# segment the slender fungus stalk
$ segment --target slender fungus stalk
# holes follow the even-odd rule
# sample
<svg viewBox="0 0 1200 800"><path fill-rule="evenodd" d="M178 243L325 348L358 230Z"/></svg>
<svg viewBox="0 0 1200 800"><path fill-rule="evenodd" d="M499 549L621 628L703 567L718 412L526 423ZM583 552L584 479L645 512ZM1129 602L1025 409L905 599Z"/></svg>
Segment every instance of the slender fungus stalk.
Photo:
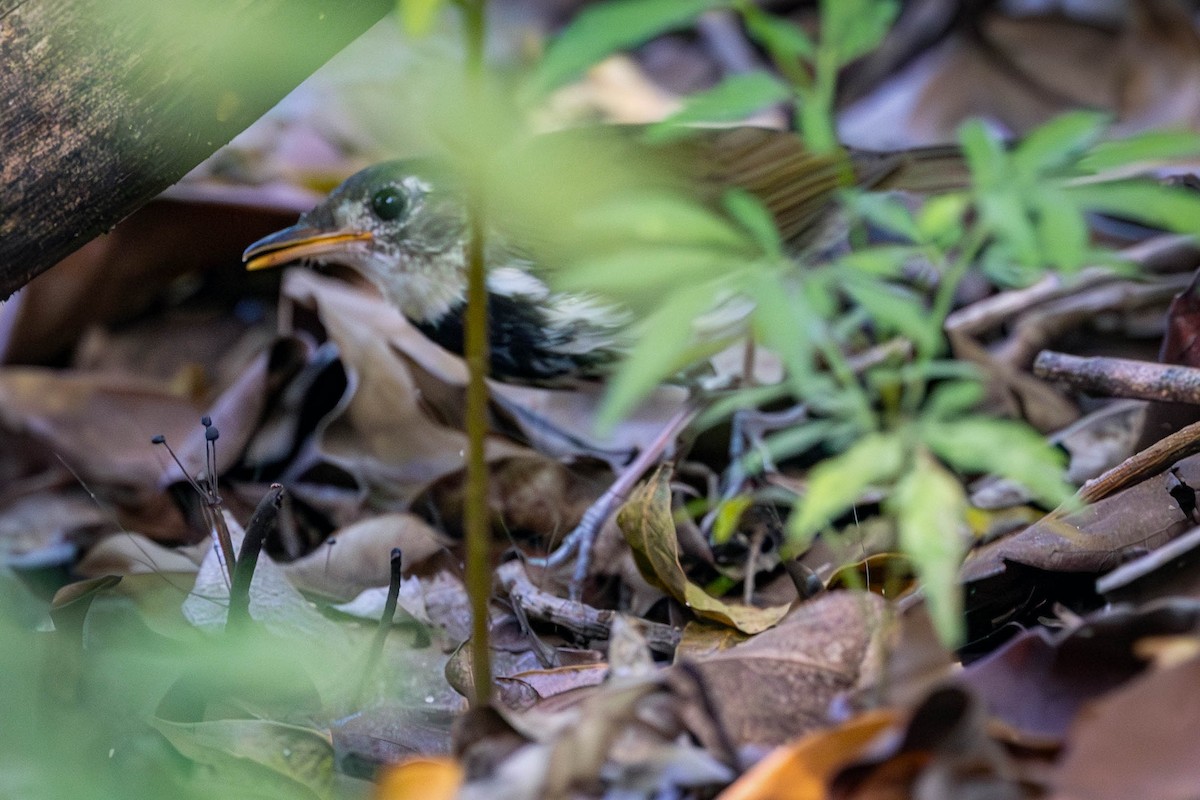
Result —
<svg viewBox="0 0 1200 800"><path fill-rule="evenodd" d="M384 610L371 643L355 697L355 706L359 705L365 693L366 688L379 660L389 632L392 626L397 604L402 574L402 552L399 547L391 550L389 590L386 597Z"/></svg>
<svg viewBox="0 0 1200 800"><path fill-rule="evenodd" d="M190 474L162 434L151 437L151 443L164 447L170 455L191 487L201 498L203 502L201 509L210 532L216 539L229 576L233 573L236 563L236 557L231 537L219 509L220 499L215 493L215 471L210 486L203 486ZM206 437L206 449L216 446ZM206 433L211 426L206 424Z"/></svg>
<svg viewBox="0 0 1200 800"><path fill-rule="evenodd" d="M231 584L227 628L236 629L245 626L250 620L249 607L250 587L257 562L266 537L275 525L282 502L284 490L280 484L272 484L260 502L247 525L240 552L237 558Z"/></svg>

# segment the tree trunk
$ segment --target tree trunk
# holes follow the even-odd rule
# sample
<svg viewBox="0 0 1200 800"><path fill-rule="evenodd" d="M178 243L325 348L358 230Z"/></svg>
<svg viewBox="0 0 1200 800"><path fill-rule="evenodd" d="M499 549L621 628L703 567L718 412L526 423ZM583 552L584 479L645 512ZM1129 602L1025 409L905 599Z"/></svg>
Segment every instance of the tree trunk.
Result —
<svg viewBox="0 0 1200 800"><path fill-rule="evenodd" d="M253 122L320 65L385 14L394 0L0 0L0 300L149 200Z"/></svg>

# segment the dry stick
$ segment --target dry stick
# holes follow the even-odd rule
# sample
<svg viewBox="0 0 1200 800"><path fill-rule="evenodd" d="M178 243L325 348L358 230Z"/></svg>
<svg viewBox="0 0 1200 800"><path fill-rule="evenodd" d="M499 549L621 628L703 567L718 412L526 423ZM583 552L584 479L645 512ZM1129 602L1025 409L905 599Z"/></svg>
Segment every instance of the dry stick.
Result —
<svg viewBox="0 0 1200 800"><path fill-rule="evenodd" d="M1200 404L1200 370L1180 366L1105 357L1084 358L1044 350L1035 361L1033 372L1040 377L1063 381L1078 389L1113 396ZM1118 465L1083 485L1070 503L1055 509L1046 519L1058 519L1080 504L1094 503L1123 489L1161 473L1181 459L1200 453L1200 421L1187 426L1128 458Z"/></svg>
<svg viewBox="0 0 1200 800"><path fill-rule="evenodd" d="M617 615L615 611L598 609L579 602L565 599L536 587L527 576L524 566L518 559L501 565L496 573L499 584L515 604L519 604L528 616L566 628L586 638L608 638L613 620ZM671 654L680 642L681 632L667 625L642 620L639 625L649 647L657 652Z"/></svg>
<svg viewBox="0 0 1200 800"><path fill-rule="evenodd" d="M402 552L400 548L392 548L390 558L390 580L384 610L372 640L355 695L355 707L360 705L368 683L380 658L388 634L392 626L397 605L402 573Z"/></svg>
<svg viewBox="0 0 1200 800"><path fill-rule="evenodd" d="M246 528L244 538L236 562L231 581L227 629L243 628L250 620L249 607L250 587L258 558L266 537L275 524L282 501L284 489L280 484L272 484L256 508Z"/></svg>
<svg viewBox="0 0 1200 800"><path fill-rule="evenodd" d="M1085 483L1077 493L1076 498L1083 503L1093 503L1110 496L1120 490L1161 473L1180 460L1200 452L1200 421L1189 425L1135 454L1098 477Z"/></svg>
<svg viewBox="0 0 1200 800"><path fill-rule="evenodd" d="M949 315L945 326L948 330L968 334L975 334L992 328L1013 315L1026 311L1032 305L1058 298L1081 289L1121 279L1121 275L1106 267L1089 267L1068 278L1058 275L1051 275L1024 289L1008 291L969 305ZM1140 266L1142 272L1165 272L1178 263L1191 263L1197 256L1197 245L1191 236L1166 235L1154 238L1122 250L1118 256Z"/></svg>
<svg viewBox="0 0 1200 800"><path fill-rule="evenodd" d="M1053 351L1042 351L1035 359L1033 371L1036 376L1065 383L1074 389L1092 394L1144 400L1200 404L1200 369L1183 366L1108 357L1080 357Z"/></svg>

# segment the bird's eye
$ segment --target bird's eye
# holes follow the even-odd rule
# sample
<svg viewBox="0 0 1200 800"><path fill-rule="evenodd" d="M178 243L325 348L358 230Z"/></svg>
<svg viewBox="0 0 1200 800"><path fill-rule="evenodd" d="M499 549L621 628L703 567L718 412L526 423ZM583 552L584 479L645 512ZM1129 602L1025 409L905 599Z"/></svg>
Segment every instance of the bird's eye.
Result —
<svg viewBox="0 0 1200 800"><path fill-rule="evenodd" d="M384 221L395 221L405 214L408 208L408 197L401 189L390 186L376 191L371 197L371 206L374 213L378 218Z"/></svg>

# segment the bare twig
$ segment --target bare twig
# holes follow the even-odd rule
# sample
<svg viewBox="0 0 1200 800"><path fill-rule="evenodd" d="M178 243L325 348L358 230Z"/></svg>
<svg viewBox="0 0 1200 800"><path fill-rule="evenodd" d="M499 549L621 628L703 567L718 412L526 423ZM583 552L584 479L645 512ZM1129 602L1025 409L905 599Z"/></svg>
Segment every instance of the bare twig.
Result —
<svg viewBox="0 0 1200 800"><path fill-rule="evenodd" d="M1176 365L1107 357L1080 357L1053 351L1043 351L1036 358L1033 368L1034 374L1043 378L1062 382L1077 390L1103 396L1195 404L1200 404L1200 369Z"/></svg>
<svg viewBox="0 0 1200 800"><path fill-rule="evenodd" d="M561 626L587 638L608 638L613 619L618 615L615 611L597 609L579 602L565 599L539 589L529 579L521 562L514 560L500 566L496 573L499 584L515 603L519 603L528 616ZM680 640L681 631L660 623L641 621L640 626L649 647L659 653L673 653Z"/></svg>

